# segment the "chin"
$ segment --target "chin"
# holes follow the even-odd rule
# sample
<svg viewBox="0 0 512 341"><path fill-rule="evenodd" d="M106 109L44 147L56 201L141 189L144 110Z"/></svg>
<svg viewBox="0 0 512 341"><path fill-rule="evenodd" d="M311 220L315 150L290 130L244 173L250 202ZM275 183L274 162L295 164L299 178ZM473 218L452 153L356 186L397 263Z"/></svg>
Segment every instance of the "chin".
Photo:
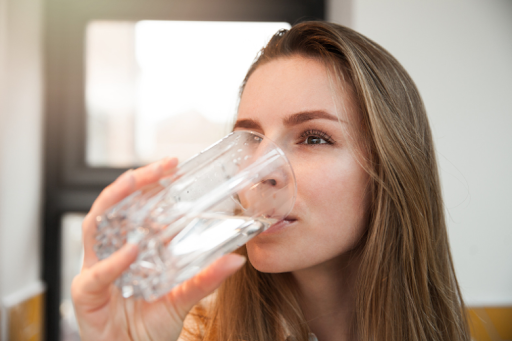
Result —
<svg viewBox="0 0 512 341"><path fill-rule="evenodd" d="M248 259L252 266L257 270L261 272L268 273L279 273L292 271L291 267L288 261L287 257L268 249L252 243L247 245L247 251Z"/></svg>
<svg viewBox="0 0 512 341"><path fill-rule="evenodd" d="M249 261L254 268L260 272L267 273L278 273L287 272L283 270L282 270L279 264L272 263L268 262L262 262L254 261L249 256Z"/></svg>

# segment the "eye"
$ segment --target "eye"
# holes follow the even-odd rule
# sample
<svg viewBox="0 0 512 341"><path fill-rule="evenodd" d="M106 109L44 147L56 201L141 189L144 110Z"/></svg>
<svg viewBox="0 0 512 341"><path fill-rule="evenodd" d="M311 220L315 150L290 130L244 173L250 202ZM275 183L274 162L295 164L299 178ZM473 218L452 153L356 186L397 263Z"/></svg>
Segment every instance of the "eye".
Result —
<svg viewBox="0 0 512 341"><path fill-rule="evenodd" d="M310 136L306 138L306 140L302 143L307 144L326 144L327 142L323 139L319 137L314 136Z"/></svg>
<svg viewBox="0 0 512 341"><path fill-rule="evenodd" d="M303 132L300 136L300 141L303 141L299 144L308 145L317 145L326 144L330 145L334 144L334 140L327 134L321 131L315 130L308 130Z"/></svg>

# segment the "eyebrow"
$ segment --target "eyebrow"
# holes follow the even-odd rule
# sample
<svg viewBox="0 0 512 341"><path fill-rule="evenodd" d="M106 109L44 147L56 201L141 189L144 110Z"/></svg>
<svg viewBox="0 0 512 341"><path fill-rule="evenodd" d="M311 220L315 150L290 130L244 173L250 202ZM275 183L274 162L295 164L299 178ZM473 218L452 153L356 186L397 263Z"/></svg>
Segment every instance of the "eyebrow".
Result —
<svg viewBox="0 0 512 341"><path fill-rule="evenodd" d="M233 129L239 128L248 129L262 130L261 125L256 120L250 119L245 119L241 120L237 120L235 124Z"/></svg>
<svg viewBox="0 0 512 341"><path fill-rule="evenodd" d="M284 126L290 126L297 125L311 120L318 119L325 119L338 122L339 121L338 117L332 115L324 111L319 110L317 111L309 111L297 113L290 116L284 120Z"/></svg>
<svg viewBox="0 0 512 341"><path fill-rule="evenodd" d="M309 111L297 113L290 116L283 120L284 126L292 126L300 124L311 120L318 119L325 119L338 122L339 121L338 117L332 115L324 111L319 110L315 111ZM245 119L236 121L234 128L255 129L260 129L261 131L261 126L258 121L251 119Z"/></svg>

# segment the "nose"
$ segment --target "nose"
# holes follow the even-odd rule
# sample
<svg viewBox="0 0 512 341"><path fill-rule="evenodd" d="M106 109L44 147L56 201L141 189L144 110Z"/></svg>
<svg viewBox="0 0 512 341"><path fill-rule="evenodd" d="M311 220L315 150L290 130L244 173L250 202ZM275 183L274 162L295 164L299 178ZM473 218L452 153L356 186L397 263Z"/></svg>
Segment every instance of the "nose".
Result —
<svg viewBox="0 0 512 341"><path fill-rule="evenodd" d="M290 173L288 164L287 166L284 160L276 159L273 165L275 169L271 170L266 174L261 174L262 176L261 180L255 185L261 186L260 190L278 191L286 186L290 186L293 182L293 177Z"/></svg>
<svg viewBox="0 0 512 341"><path fill-rule="evenodd" d="M259 172L261 177L257 185L262 185L272 187L278 187L273 189L275 190L287 185L293 179L290 179L290 174L285 174L290 172L284 153L275 143L268 139L260 139L252 146L253 148L251 152L252 156L252 161L257 160L255 163L262 161L268 164Z"/></svg>
<svg viewBox="0 0 512 341"><path fill-rule="evenodd" d="M288 176L283 170L277 169L268 174L262 179L254 184L239 195L242 204L250 215L256 215L268 217L283 218L287 213L290 202L294 197L294 184L293 179Z"/></svg>
<svg viewBox="0 0 512 341"><path fill-rule="evenodd" d="M262 181L263 184L267 184L272 186L276 186L277 185L277 181L274 179L266 179Z"/></svg>
<svg viewBox="0 0 512 341"><path fill-rule="evenodd" d="M261 136L259 139L254 138L244 141L244 145L250 158L246 159L247 163L242 166L243 169L252 169L254 176L252 180L252 184L242 190L238 193L238 197L246 215L251 216L258 216L273 217L277 219L283 218L292 207L295 197L295 182L293 172L283 152L274 142L269 139Z"/></svg>

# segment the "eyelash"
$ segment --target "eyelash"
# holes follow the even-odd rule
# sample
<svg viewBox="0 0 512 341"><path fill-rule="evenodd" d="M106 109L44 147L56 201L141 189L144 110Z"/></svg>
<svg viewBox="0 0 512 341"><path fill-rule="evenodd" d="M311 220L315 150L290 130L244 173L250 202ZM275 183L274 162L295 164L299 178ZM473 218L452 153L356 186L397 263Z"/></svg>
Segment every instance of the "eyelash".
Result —
<svg viewBox="0 0 512 341"><path fill-rule="evenodd" d="M302 142L299 144L306 144L305 141L306 141L308 137L318 137L326 141L325 145L326 144L331 145L335 143L331 136L324 132L319 130L314 130L310 129L301 133L300 137L299 137ZM314 144L309 144L312 145L316 145Z"/></svg>

